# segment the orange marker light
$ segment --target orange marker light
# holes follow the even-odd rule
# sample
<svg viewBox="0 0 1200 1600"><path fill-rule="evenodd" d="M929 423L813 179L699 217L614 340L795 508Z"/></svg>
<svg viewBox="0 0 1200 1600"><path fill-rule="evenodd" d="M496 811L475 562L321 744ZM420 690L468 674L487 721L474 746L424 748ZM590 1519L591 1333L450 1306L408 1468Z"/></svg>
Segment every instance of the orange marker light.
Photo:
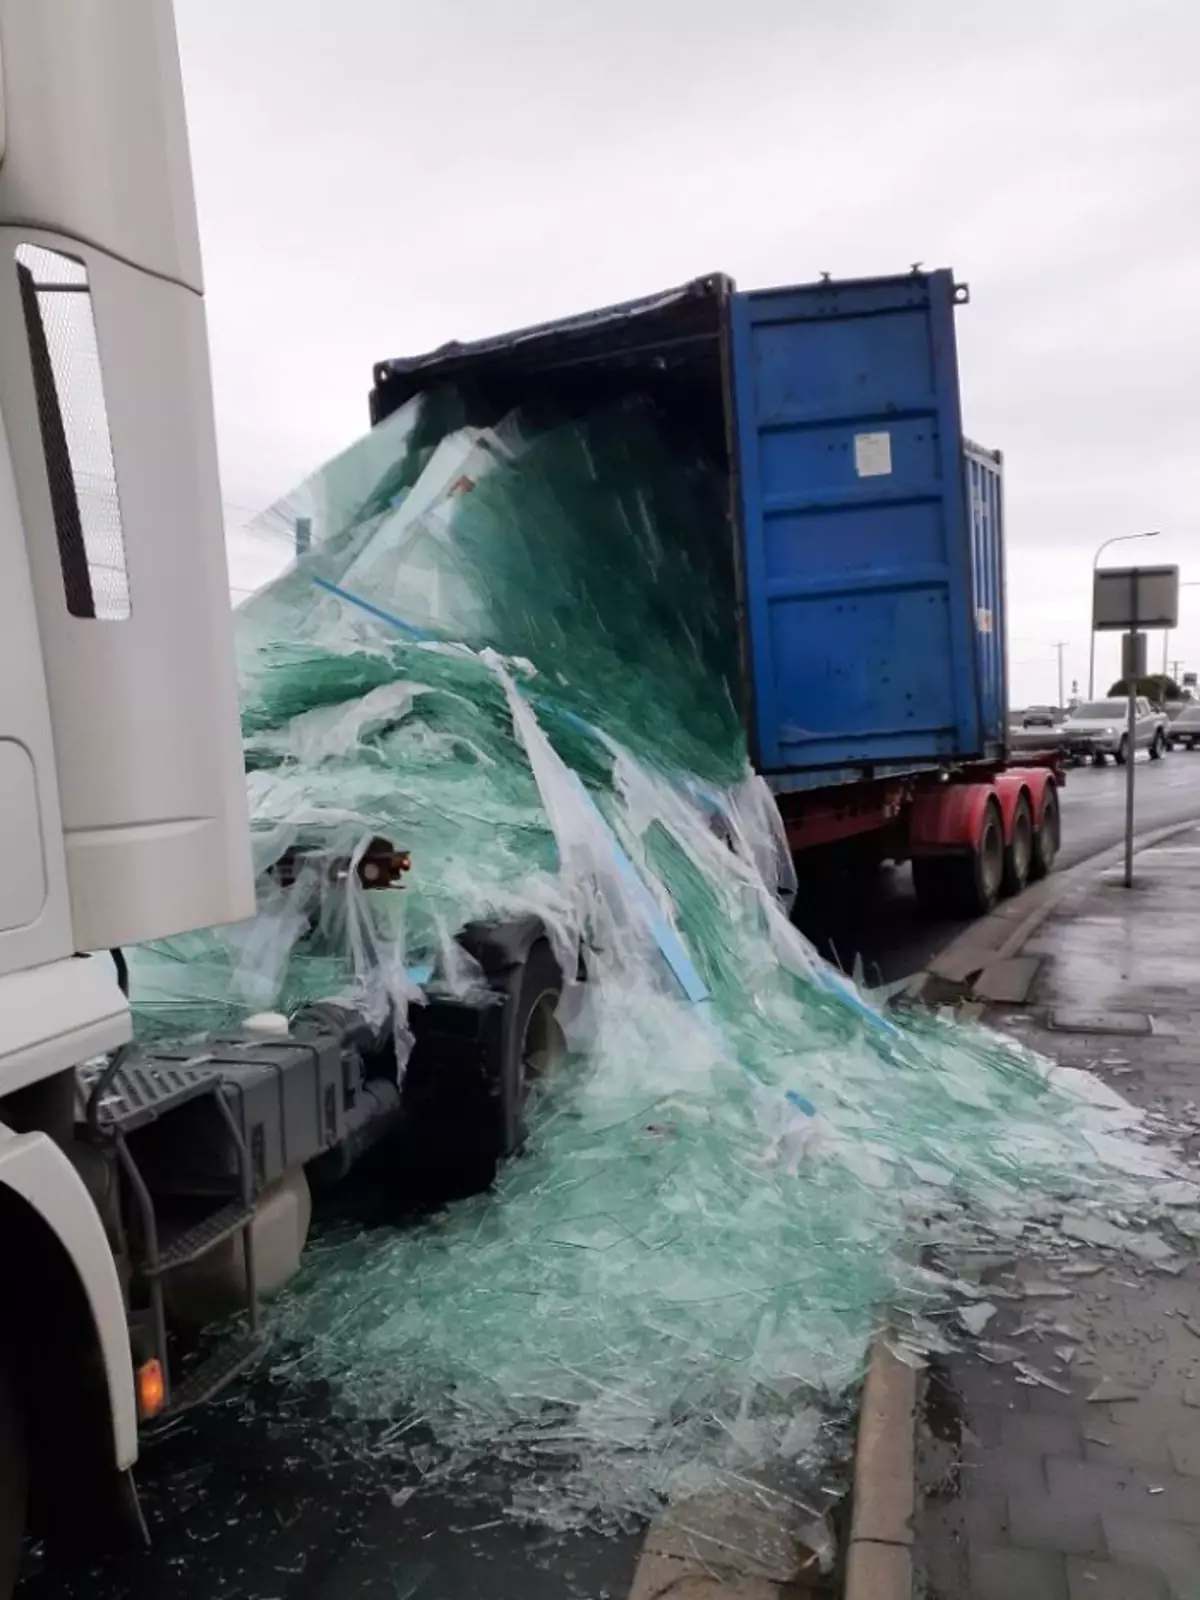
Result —
<svg viewBox="0 0 1200 1600"><path fill-rule="evenodd" d="M156 1415L163 1409L166 1397L164 1373L160 1362L156 1359L150 1359L137 1370L136 1383L139 1414L142 1420L148 1420Z"/></svg>

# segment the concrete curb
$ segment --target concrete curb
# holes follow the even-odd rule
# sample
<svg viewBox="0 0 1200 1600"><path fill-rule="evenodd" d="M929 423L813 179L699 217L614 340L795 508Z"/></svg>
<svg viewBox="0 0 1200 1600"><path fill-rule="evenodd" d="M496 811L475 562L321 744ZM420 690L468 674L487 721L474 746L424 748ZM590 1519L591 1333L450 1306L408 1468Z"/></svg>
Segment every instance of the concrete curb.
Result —
<svg viewBox="0 0 1200 1600"><path fill-rule="evenodd" d="M915 1443L916 1371L895 1358L881 1335L873 1346L862 1398L853 1472L853 1502L844 1591L845 1600L910 1600L912 1585L912 1549L915 1500Z"/></svg>
<svg viewBox="0 0 1200 1600"><path fill-rule="evenodd" d="M881 1336L873 1347L863 1393L853 1472L853 1505L843 1600L913 1600L912 1524L915 1507L915 1439L917 1374L894 1357ZM955 939L917 979L909 997L919 999L926 980L941 968L945 974L978 975L988 963L1015 958L1032 936L1077 888L1123 858L1123 843L1101 851L1026 892L1018 914L1010 900ZM1135 835L1134 851L1141 852L1200 825L1200 816Z"/></svg>

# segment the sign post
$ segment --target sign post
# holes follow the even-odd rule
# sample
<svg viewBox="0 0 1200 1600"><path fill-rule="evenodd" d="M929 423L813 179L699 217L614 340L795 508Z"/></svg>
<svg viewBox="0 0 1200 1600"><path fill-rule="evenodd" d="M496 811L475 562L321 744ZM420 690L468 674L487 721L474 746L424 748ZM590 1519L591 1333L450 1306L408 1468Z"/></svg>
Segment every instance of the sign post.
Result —
<svg viewBox="0 0 1200 1600"><path fill-rule="evenodd" d="M1147 637L1145 633L1131 631L1122 635L1122 673L1127 689L1126 776L1126 811L1124 887L1132 888L1135 776L1136 755L1137 693L1139 680L1146 675L1147 661Z"/></svg>
<svg viewBox="0 0 1200 1600"><path fill-rule="evenodd" d="M1137 701L1139 679L1146 675L1146 635L1138 630L1147 627L1175 628L1178 623L1179 568L1175 566L1096 569L1094 576L1093 610L1095 630L1123 630L1122 668L1127 691L1126 773L1126 812L1124 886L1130 888L1133 882L1133 838L1134 834Z"/></svg>

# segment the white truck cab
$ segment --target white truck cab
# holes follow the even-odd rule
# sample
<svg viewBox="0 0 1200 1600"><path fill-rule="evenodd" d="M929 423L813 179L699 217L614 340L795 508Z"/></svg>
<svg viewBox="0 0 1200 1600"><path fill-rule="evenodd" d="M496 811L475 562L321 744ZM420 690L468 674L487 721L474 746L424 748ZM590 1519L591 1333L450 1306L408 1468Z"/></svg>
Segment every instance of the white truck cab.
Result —
<svg viewBox="0 0 1200 1600"><path fill-rule="evenodd" d="M0 0L0 1264L7 1286L0 1309L0 1597L11 1593L27 1506L43 1526L103 1503L103 1482L119 1487L138 1450L134 1359L103 1167L77 1135L77 1067L128 1040L131 1020L111 952L122 945L249 916L254 905L199 250L173 14L168 0Z"/></svg>

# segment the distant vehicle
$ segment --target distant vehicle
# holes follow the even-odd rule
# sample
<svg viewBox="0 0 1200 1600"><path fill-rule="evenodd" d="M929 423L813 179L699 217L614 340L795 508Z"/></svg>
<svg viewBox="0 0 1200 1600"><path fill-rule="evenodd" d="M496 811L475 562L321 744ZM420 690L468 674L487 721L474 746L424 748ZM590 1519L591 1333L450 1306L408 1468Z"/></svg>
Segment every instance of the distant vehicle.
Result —
<svg viewBox="0 0 1200 1600"><path fill-rule="evenodd" d="M1033 706L1025 710L1021 715L1020 725L1024 728L1033 728L1056 727L1063 719L1063 713L1056 708L1045 706Z"/></svg>
<svg viewBox="0 0 1200 1600"><path fill-rule="evenodd" d="M1200 702L1183 702L1171 721L1169 731L1169 741L1172 747L1194 749L1200 744Z"/></svg>
<svg viewBox="0 0 1200 1600"><path fill-rule="evenodd" d="M1064 722L1061 730L1067 754L1078 759L1091 755L1097 765L1102 765L1111 755L1118 764L1124 764L1129 754L1128 703L1122 698L1080 703ZM1169 725L1165 714L1155 710L1146 698L1140 696L1135 703L1135 749L1147 749L1152 760L1160 759L1168 747L1167 729Z"/></svg>
<svg viewBox="0 0 1200 1600"><path fill-rule="evenodd" d="M1052 707L1034 706L1021 711L1014 710L1010 713L1008 731L1008 749L1011 756L1024 756L1037 751L1039 756L1062 749L1062 730L1064 713Z"/></svg>

